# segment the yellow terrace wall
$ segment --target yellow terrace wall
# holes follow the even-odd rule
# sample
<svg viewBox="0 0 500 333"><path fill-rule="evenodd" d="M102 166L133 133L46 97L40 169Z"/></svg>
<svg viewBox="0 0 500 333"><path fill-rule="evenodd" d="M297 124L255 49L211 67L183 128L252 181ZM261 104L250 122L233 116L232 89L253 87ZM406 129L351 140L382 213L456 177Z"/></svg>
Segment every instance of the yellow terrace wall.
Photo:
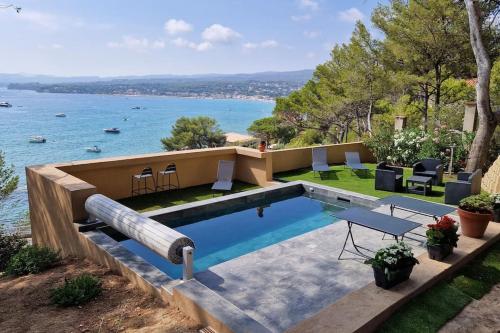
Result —
<svg viewBox="0 0 500 333"><path fill-rule="evenodd" d="M156 178L157 171L164 170L167 165L172 162L176 163L181 188L183 188L212 183L216 180L218 160L236 160L235 179L263 186L267 186L266 162L264 154L249 148L224 147L220 148L192 150L110 158L86 161L80 161L58 166L59 169L95 186L99 192L113 199L121 199L131 196L131 178L134 174L138 174L146 167L151 167Z"/></svg>
<svg viewBox="0 0 500 333"><path fill-rule="evenodd" d="M482 180L482 189L489 193L493 194L496 193L500 193L500 155L489 169L484 176Z"/></svg>
<svg viewBox="0 0 500 333"><path fill-rule="evenodd" d="M285 149L272 152L272 163L273 173L275 173L309 167L312 165L312 147ZM359 152L361 161L364 162L376 162L376 159L366 146L361 142L353 142L353 143L325 145L322 147L327 147L328 155L328 164L339 164L345 162L345 152L351 151L355 151Z"/></svg>

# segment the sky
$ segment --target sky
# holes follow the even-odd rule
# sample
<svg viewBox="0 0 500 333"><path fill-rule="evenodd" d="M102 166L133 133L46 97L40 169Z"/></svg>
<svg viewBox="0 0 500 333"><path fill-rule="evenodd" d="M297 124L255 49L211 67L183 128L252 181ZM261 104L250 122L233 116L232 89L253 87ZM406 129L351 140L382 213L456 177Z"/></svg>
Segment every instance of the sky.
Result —
<svg viewBox="0 0 500 333"><path fill-rule="evenodd" d="M12 8L0 9L0 37L2 44L0 55L0 73L23 73L65 76L89 75L106 76L160 74L249 73L265 71L282 71L311 69L329 58L329 52L334 44L348 42L356 20L362 20L377 37L377 33L370 24L370 13L377 4L376 0L228 0L99 0L0 0L0 4L12 3L23 8L18 15Z"/></svg>

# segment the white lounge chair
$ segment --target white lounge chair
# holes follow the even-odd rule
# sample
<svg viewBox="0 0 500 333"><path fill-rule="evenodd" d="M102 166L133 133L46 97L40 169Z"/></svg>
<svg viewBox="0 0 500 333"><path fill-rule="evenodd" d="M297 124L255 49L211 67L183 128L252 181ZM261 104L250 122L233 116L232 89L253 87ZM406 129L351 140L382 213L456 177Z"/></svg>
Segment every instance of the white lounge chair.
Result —
<svg viewBox="0 0 500 333"><path fill-rule="evenodd" d="M234 170L234 166L235 162L226 160L220 160L218 164L217 181L212 185L212 190L227 191L231 191L233 185L232 181Z"/></svg>
<svg viewBox="0 0 500 333"><path fill-rule="evenodd" d="M329 172L330 170L327 161L327 148L325 147L314 147L316 148L312 148L312 163L313 175L317 172L319 173L321 178L321 172Z"/></svg>

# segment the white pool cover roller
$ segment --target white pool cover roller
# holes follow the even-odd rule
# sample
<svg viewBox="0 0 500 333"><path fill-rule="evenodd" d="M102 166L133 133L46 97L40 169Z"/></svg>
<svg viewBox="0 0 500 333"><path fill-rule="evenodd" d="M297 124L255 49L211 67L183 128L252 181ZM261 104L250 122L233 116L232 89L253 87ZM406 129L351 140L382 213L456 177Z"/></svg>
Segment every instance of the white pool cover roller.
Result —
<svg viewBox="0 0 500 333"><path fill-rule="evenodd" d="M101 194L96 194L89 197L85 203L85 208L91 217L96 218L112 227L132 239L137 241L161 256L176 264L180 264L183 262L182 255L184 247L188 246L195 247L193 241L184 235L158 222L146 217L127 207Z"/></svg>

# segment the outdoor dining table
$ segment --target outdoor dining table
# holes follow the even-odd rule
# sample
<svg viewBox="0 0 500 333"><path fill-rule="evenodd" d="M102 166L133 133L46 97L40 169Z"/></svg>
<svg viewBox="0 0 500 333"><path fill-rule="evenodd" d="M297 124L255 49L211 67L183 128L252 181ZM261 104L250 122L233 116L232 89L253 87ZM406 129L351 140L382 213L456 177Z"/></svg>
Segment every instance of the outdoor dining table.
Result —
<svg viewBox="0 0 500 333"><path fill-rule="evenodd" d="M434 218L436 220L443 216L454 212L457 208L450 206L441 204L433 203L422 200L412 198L398 195L394 195L379 199L378 202L390 205L390 211L392 217L395 208Z"/></svg>
<svg viewBox="0 0 500 333"><path fill-rule="evenodd" d="M380 213L359 207L353 207L343 211L332 214L337 218L348 221L348 232L341 252L338 257L339 261L343 253L347 252L367 258L371 258L371 257L363 253L360 249L371 252L376 252L372 250L359 245L355 243L352 231L352 226L357 225L391 235L395 238L396 241L403 240L405 234L421 226L421 223L414 222ZM349 239L350 239L356 252L346 249L346 246Z"/></svg>

